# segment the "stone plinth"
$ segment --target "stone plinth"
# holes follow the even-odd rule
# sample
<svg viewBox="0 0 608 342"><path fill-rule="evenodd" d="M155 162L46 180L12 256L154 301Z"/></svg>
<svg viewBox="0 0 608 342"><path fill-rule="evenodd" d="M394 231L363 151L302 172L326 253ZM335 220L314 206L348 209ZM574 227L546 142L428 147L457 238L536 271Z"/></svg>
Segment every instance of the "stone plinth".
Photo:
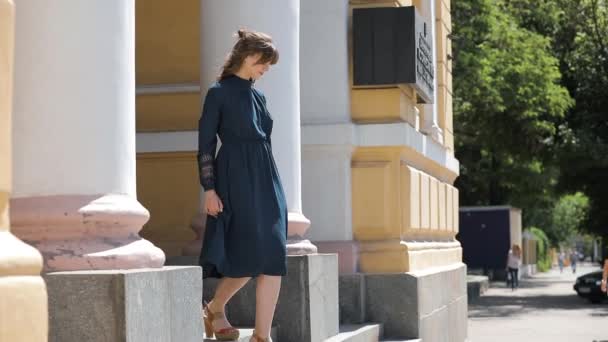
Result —
<svg viewBox="0 0 608 342"><path fill-rule="evenodd" d="M424 341L453 341L464 342L467 335L467 300L466 267L463 263L452 266L431 269L420 272L366 275L365 281L366 293L366 317L368 321L384 323L384 333L386 338L420 338Z"/></svg>
<svg viewBox="0 0 608 342"><path fill-rule="evenodd" d="M93 342L198 342L203 341L203 328L201 319L202 275L200 267L165 267L160 269L55 272L44 275L49 295L50 342L86 341Z"/></svg>

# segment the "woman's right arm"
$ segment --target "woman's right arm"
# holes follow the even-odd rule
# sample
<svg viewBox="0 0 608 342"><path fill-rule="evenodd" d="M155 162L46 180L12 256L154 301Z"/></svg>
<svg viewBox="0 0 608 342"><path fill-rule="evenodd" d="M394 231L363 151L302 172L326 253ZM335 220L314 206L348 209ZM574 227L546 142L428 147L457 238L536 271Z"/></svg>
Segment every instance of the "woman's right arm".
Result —
<svg viewBox="0 0 608 342"><path fill-rule="evenodd" d="M215 191L215 157L217 145L217 135L220 121L221 101L218 88L210 88L207 93L205 99L201 116L199 120L198 135L198 152L197 157L200 183L205 191L205 205L207 213L214 216L218 213L222 211L222 205Z"/></svg>

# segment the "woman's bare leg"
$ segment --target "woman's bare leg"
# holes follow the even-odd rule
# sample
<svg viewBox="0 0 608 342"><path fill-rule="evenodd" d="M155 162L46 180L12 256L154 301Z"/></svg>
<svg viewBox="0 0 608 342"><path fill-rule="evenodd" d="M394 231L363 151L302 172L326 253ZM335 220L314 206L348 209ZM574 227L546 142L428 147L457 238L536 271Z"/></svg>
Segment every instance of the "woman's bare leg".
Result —
<svg viewBox="0 0 608 342"><path fill-rule="evenodd" d="M225 312L225 307L229 300L252 278L247 277L241 278L228 278L226 277L221 279L216 289L214 297L212 301L207 305L212 313L221 312ZM213 322L213 326L215 330L225 328L231 326L227 319L218 319Z"/></svg>
<svg viewBox="0 0 608 342"><path fill-rule="evenodd" d="M264 338L269 337L275 310L280 290L282 277L280 276L275 276L261 275L257 278L256 299L256 307L255 330L257 336Z"/></svg>

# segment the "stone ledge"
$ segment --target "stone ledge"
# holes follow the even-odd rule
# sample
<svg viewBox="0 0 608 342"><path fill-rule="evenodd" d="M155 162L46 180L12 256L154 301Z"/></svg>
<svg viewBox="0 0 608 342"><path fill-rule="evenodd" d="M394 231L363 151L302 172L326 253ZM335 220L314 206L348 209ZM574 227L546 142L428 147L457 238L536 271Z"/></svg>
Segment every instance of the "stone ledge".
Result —
<svg viewBox="0 0 608 342"><path fill-rule="evenodd" d="M467 275L467 293L469 302L474 300L478 298L486 292L489 287L489 279L487 276L471 275Z"/></svg>

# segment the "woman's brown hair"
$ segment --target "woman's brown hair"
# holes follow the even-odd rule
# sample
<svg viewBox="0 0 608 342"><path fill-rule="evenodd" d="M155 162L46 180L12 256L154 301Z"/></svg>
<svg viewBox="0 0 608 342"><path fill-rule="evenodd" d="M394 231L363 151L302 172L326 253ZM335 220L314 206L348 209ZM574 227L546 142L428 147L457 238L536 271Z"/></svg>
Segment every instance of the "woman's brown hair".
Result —
<svg viewBox="0 0 608 342"><path fill-rule="evenodd" d="M512 249L513 253L519 257L521 257L521 255L522 251L520 246L516 244L515 243L512 247Z"/></svg>
<svg viewBox="0 0 608 342"><path fill-rule="evenodd" d="M278 51L274 45L271 37L261 32L250 31L245 29L240 29L237 33L238 39L232 50L228 55L219 75L218 80L221 80L237 73L241 67L246 57L257 54L262 55L258 63L260 64L264 64L269 62L274 65L278 62L279 56Z"/></svg>

